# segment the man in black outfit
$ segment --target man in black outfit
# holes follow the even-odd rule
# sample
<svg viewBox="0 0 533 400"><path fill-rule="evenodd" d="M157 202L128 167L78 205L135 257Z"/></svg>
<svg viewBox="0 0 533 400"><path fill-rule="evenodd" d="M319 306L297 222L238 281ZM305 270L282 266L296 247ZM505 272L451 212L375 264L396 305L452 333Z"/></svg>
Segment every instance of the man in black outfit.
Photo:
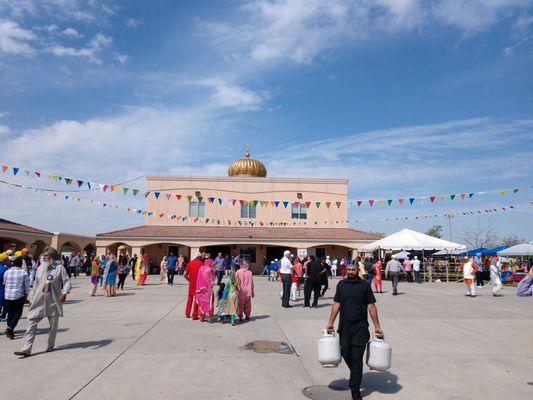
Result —
<svg viewBox="0 0 533 400"><path fill-rule="evenodd" d="M370 285L359 277L356 264L347 265L347 278L338 283L330 316L326 329L331 332L334 328L335 319L340 310L340 318L338 330L342 356L350 370L350 376L349 385L353 399L362 399L360 389L363 367L363 357L366 345L370 338L367 313L370 313L376 336L383 337L383 331L380 325L374 296Z"/></svg>
<svg viewBox="0 0 533 400"><path fill-rule="evenodd" d="M311 290L313 293L313 300L312 307L317 307L318 301L320 294L321 285L322 281L322 277L325 273L325 269L323 267L320 263L316 261L315 257L312 254L310 257L310 261L307 265L307 276L304 287L304 307L310 307Z"/></svg>

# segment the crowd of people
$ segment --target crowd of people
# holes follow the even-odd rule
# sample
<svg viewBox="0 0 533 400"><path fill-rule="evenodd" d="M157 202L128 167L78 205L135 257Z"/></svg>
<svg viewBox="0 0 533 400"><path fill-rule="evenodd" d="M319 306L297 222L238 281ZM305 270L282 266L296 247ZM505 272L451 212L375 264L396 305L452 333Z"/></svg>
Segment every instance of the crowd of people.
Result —
<svg viewBox="0 0 533 400"><path fill-rule="evenodd" d="M184 273L184 278L189 282L185 316L194 320L214 322L218 320L223 323L229 322L233 327L238 322L251 319L252 299L255 295L253 278L247 260L241 255L234 257L229 264L229 257L223 257L221 253L214 259L207 253L196 252L193 259L187 264ZM215 282L218 287L215 294L214 290ZM224 268L229 265L229 270ZM225 276L225 282L221 282Z"/></svg>

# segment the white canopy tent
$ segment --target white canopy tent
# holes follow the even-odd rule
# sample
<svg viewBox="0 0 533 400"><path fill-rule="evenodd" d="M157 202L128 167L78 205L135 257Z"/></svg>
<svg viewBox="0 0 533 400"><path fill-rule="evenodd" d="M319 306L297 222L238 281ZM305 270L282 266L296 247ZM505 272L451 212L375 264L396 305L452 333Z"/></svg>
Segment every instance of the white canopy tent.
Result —
<svg viewBox="0 0 533 400"><path fill-rule="evenodd" d="M362 251L372 251L377 249L392 250L453 250L466 249L466 246L457 243L451 242L408 229L403 229L375 242L369 244L360 249Z"/></svg>
<svg viewBox="0 0 533 400"><path fill-rule="evenodd" d="M498 256L510 257L511 256L533 256L533 242L528 242L530 243L524 243L513 246L498 252Z"/></svg>
<svg viewBox="0 0 533 400"><path fill-rule="evenodd" d="M454 250L441 250L435 253L433 253L433 256L456 256L464 252L464 249L458 249Z"/></svg>
<svg viewBox="0 0 533 400"><path fill-rule="evenodd" d="M396 258L399 259L404 259L408 258L408 257L411 253L406 251L402 251L400 252L395 254Z"/></svg>

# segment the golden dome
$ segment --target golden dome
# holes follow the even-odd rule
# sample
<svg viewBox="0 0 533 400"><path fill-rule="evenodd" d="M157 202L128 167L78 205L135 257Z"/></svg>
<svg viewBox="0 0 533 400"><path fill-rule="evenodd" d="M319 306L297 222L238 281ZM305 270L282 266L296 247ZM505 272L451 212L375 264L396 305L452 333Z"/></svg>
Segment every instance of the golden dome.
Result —
<svg viewBox="0 0 533 400"><path fill-rule="evenodd" d="M246 146L245 158L234 161L228 169L228 176L241 176L262 177L266 177L267 171L264 165L260 161L250 158L249 148Z"/></svg>

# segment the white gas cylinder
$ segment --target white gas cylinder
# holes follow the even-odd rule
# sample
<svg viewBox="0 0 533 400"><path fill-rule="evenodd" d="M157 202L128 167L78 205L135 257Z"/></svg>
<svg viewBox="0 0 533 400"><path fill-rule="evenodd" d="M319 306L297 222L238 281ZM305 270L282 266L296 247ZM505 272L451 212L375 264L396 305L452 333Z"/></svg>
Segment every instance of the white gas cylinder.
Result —
<svg viewBox="0 0 533 400"><path fill-rule="evenodd" d="M391 346L386 343L383 339L378 338L374 338L367 346L367 352L366 363L368 367L372 370L385 371L391 368L391 361L392 351Z"/></svg>
<svg viewBox="0 0 533 400"><path fill-rule="evenodd" d="M336 367L340 364L341 360L340 343L338 338L334 332L329 333L327 330L324 330L322 336L318 341L318 360L320 364L324 367L329 368Z"/></svg>

